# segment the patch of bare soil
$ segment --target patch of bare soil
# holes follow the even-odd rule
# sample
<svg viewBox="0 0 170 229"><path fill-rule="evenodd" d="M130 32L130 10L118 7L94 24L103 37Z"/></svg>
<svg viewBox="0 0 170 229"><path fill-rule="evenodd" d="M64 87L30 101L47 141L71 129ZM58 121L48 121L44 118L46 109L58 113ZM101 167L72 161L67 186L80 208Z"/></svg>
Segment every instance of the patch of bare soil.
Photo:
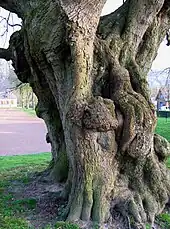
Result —
<svg viewBox="0 0 170 229"><path fill-rule="evenodd" d="M50 180L49 182L41 178L43 177L33 175L35 176L31 176L29 180L26 184L21 181L11 181L11 184L8 190L14 197L14 199L21 200L34 200L35 204L35 208L31 209L32 210L25 211L24 216L30 224L32 226L36 228L36 229L43 228L50 223L51 224L56 221L56 217L60 216L67 203L65 201L58 198L56 193L57 193L62 190L63 186L62 184L52 184Z"/></svg>

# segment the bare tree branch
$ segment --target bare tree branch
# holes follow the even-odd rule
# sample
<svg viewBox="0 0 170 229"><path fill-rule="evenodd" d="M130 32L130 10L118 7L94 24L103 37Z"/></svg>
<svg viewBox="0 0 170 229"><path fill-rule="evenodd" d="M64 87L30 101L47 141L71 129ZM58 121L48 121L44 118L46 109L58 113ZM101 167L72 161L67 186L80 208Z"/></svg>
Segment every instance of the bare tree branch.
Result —
<svg viewBox="0 0 170 229"><path fill-rule="evenodd" d="M27 84L25 83L20 82L20 83L13 87L7 88L10 92L12 92L20 88L25 86Z"/></svg>
<svg viewBox="0 0 170 229"><path fill-rule="evenodd" d="M10 24L12 23L9 23L9 17L5 18L7 17L0 16L1 20L0 19L0 23L4 21L6 22L8 26L13 27L17 26L20 27L21 27L21 24L17 23L16 24L14 23ZM10 16L10 13L9 14Z"/></svg>
<svg viewBox="0 0 170 229"><path fill-rule="evenodd" d="M135 49L137 48L144 34L148 27L152 24L153 20L158 13L159 13L162 8L164 4L164 0L158 0L156 4L153 0L135 1L137 0L129 0L129 8L127 18L125 25L124 32L122 36L122 37L124 41L125 39L128 44L130 42L132 47Z"/></svg>
<svg viewBox="0 0 170 229"><path fill-rule="evenodd" d="M21 27L21 25L19 24L12 24L9 22L11 17L12 17L12 15L10 11L7 17L0 16L1 20L0 19L0 23L5 22L4 29L3 33L1 34L0 35L0 36L4 36L7 32L8 34L9 28L10 27L17 27L15 26Z"/></svg>

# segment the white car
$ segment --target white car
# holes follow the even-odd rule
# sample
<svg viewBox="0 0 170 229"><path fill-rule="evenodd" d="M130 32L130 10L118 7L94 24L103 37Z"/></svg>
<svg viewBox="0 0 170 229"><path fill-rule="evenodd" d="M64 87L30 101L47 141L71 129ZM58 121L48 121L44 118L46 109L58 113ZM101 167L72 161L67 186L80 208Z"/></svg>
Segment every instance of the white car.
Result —
<svg viewBox="0 0 170 229"><path fill-rule="evenodd" d="M166 106L162 106L160 109L160 111L170 111L170 109Z"/></svg>

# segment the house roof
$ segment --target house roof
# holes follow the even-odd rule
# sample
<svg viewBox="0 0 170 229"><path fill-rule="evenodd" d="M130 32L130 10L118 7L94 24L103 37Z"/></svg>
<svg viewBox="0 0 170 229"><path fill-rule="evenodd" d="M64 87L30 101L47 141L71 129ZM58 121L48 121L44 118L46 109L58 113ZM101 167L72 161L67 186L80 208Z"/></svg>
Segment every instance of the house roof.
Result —
<svg viewBox="0 0 170 229"><path fill-rule="evenodd" d="M166 101L170 100L170 90L169 90L166 88L162 88L164 87L160 88L156 97L156 100L161 100Z"/></svg>
<svg viewBox="0 0 170 229"><path fill-rule="evenodd" d="M6 91L4 92L0 92L0 99L16 99L17 98L12 92L8 92Z"/></svg>

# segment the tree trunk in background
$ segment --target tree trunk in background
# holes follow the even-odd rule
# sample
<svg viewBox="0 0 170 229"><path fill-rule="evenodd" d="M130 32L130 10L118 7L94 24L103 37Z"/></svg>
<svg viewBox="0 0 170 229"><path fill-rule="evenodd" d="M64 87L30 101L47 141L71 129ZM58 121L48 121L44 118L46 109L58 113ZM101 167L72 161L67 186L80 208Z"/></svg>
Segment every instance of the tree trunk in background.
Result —
<svg viewBox="0 0 170 229"><path fill-rule="evenodd" d="M48 143L52 144L51 145L52 160L47 170L49 175L51 179L57 182L61 182L66 181L68 174L68 161L66 153L64 137L62 126L57 107L56 106L55 102L47 83L46 83L45 79L41 79L40 82L42 83L36 83L38 84L31 83L32 88L38 99L38 103L36 107L36 113L38 117L43 119L47 127L48 132L46 138Z"/></svg>
<svg viewBox="0 0 170 229"><path fill-rule="evenodd" d="M126 219L132 219L135 228L145 228L146 221L153 225L155 216L161 212L169 198L170 190L170 182L169 173L164 163L170 152L169 143L161 137L154 134L156 122L153 106L150 102L146 77L156 55L159 46L164 37L169 24L169 12L170 6L167 0L146 0L142 1L128 0L114 13L100 18L101 11L104 5L105 0L55 1L35 1L29 0L30 4L17 8L15 3L11 11L19 14L23 20L23 29L12 36L8 51L12 51L13 64L19 79L23 82L29 82L34 92L38 98L37 115L45 120L47 127L50 141L52 146L53 164L52 174L58 182L67 179L62 195L68 198L68 204L65 210L65 218L72 221L95 221L101 224L106 223L113 229L115 222L110 216L114 216L118 211ZM4 8L9 9L11 4L1 4Z"/></svg>

